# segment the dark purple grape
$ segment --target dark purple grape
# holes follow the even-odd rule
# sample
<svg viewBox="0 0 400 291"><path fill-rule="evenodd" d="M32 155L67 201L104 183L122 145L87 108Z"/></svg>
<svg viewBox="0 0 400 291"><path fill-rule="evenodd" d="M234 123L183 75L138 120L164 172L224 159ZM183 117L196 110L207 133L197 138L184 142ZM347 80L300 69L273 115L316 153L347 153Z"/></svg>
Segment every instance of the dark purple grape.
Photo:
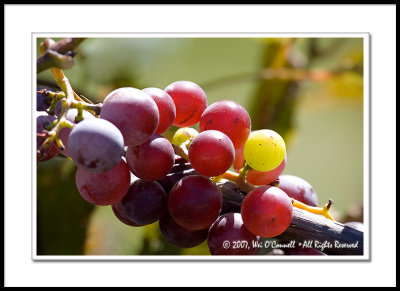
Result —
<svg viewBox="0 0 400 291"><path fill-rule="evenodd" d="M119 164L106 172L98 173L89 172L80 168L77 169L76 174L76 185L79 192L85 200L92 204L104 206L113 204L122 199L129 189L131 176L127 165L121 158Z"/></svg>
<svg viewBox="0 0 400 291"><path fill-rule="evenodd" d="M44 111L36 111L36 119L37 129L36 133L37 139L36 137L37 145L36 143L37 155L37 162L43 162L51 159L58 155L58 149L55 143L53 141L51 144L46 150L42 151L41 150L42 145L44 141L45 141L47 137L46 132L46 126L54 122L56 119L54 116L50 115Z"/></svg>
<svg viewBox="0 0 400 291"><path fill-rule="evenodd" d="M118 128L108 121L100 118L95 118L93 119L87 119L80 122L74 127L69 136L68 145L68 153L78 167L90 172L98 173L107 171L115 167L119 163L124 152L124 141L121 133Z"/></svg>
<svg viewBox="0 0 400 291"><path fill-rule="evenodd" d="M155 222L161 218L166 212L168 208L167 203L167 195L161 185L154 181L145 181L139 179L132 184L126 194L122 199L117 206L120 211L121 216L122 216L129 221L139 226L147 225Z"/></svg>
<svg viewBox="0 0 400 291"><path fill-rule="evenodd" d="M245 227L240 213L228 213L219 217L212 225L209 230L208 237L208 243L209 249L212 255L258 255L259 249L260 237L253 234Z"/></svg>
<svg viewBox="0 0 400 291"><path fill-rule="evenodd" d="M198 174L192 167L189 162L182 162L186 160L182 159L181 158L180 162L176 160L174 165L171 170L168 174L158 181L163 187L166 192L169 193L172 188L175 184L177 182L183 178L184 177L191 175L198 175Z"/></svg>
<svg viewBox="0 0 400 291"><path fill-rule="evenodd" d="M171 244L181 248L191 248L196 246L200 244L207 239L208 229L196 230L189 230L182 227L174 221L174 219L167 213L159 220L159 227L162 234L166 241Z"/></svg>
<svg viewBox="0 0 400 291"><path fill-rule="evenodd" d="M169 141L165 138L158 134L154 134L144 143L134 147L128 147L126 157L129 167L133 174L141 179L149 181L155 181L164 177L169 173L173 166L175 157L174 149Z"/></svg>
<svg viewBox="0 0 400 291"><path fill-rule="evenodd" d="M117 219L127 225L136 227L140 225L138 225L130 220L126 215L122 207L121 201L119 201L111 205L113 212Z"/></svg>
<svg viewBox="0 0 400 291"><path fill-rule="evenodd" d="M36 110L39 111L46 111L49 107L51 105L52 99L51 97L45 95L42 90L44 89L48 89L50 90L52 89L43 86L39 86L37 87L36 96Z"/></svg>
<svg viewBox="0 0 400 291"><path fill-rule="evenodd" d="M159 120L159 114L157 104L148 94L141 90L130 87L124 87L112 91L105 99L101 110L100 117L113 123L121 132L126 146L137 146L147 141L155 132L158 126Z"/></svg>
<svg viewBox="0 0 400 291"><path fill-rule="evenodd" d="M222 195L216 184L206 177L197 175L191 175L183 178L176 183L171 190L169 195L168 202L169 210L172 217L176 222L184 228L192 230L198 230L208 228L218 217L221 211L222 205Z"/></svg>
<svg viewBox="0 0 400 291"><path fill-rule="evenodd" d="M280 175L279 178L279 185L278 187L282 190L290 197L301 202L314 207L318 206L318 198L316 193L313 188L308 182L301 178L296 176L290 175Z"/></svg>

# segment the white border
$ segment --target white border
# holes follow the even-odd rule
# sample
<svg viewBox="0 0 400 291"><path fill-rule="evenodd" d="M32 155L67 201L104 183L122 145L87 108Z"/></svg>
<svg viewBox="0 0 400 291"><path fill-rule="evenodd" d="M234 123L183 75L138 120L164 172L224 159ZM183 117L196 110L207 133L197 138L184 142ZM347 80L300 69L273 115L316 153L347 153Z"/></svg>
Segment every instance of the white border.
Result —
<svg viewBox="0 0 400 291"><path fill-rule="evenodd" d="M322 4L308 5L205 5L199 9L197 5L108 5L4 5L4 73L5 137L4 190L4 286L215 286L279 286L396 286L396 109L396 5L375 4L349 5ZM31 149L27 145L31 143L31 102L21 102L31 95L31 69L28 65L31 61L31 33L50 30L64 32L82 31L95 32L115 32L134 31L157 32L190 31L265 32L275 31L286 32L368 32L371 36L371 109L371 191L370 224L372 229L371 242L371 260L367 262L249 262L203 262L199 263L147 262L35 262L31 260L31 167L26 165L31 159ZM14 97L16 87L21 94L16 118ZM296 270L288 275L288 270Z"/></svg>
<svg viewBox="0 0 400 291"><path fill-rule="evenodd" d="M32 163L33 179L32 210L33 214L32 221L32 259L36 261L89 261L187 261L300 261L358 261L369 260L370 256L369 247L369 207L370 191L369 187L370 179L369 175L370 171L369 154L369 133L370 129L369 118L369 106L370 102L369 87L369 34L367 33L296 33L211 33L126 33L122 34L118 33L109 34L105 33L92 34L86 33L73 33L69 34L49 33L32 33L32 88L36 88L36 48L37 38L76 37L101 38L211 38L269 38L273 37L278 38L363 38L364 60L364 127L364 169L363 178L364 188L363 199L365 218L365 223L367 230L364 234L364 255L360 256L273 256L218 256L178 255L174 256L166 255L155 256L145 255L113 256L114 255L100 256L90 256L86 255L78 256L59 256L37 255L36 252L37 248L36 244L37 240L36 219L36 158ZM36 107L33 103L32 110L32 115ZM32 135L32 142L35 143L35 137ZM31 155L35 158L34 151L32 148L33 154ZM35 100L35 93L32 100Z"/></svg>

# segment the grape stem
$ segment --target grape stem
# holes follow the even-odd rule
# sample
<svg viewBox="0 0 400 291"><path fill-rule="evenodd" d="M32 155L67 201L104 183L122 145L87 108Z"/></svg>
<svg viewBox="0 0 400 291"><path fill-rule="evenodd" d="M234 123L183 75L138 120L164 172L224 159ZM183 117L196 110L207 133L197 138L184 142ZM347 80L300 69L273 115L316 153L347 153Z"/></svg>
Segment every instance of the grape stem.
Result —
<svg viewBox="0 0 400 291"><path fill-rule="evenodd" d="M214 177L213 180L214 182L217 181L224 179L231 181L235 183L242 189L248 192L255 189L256 187L245 180L243 175L231 171L227 171L221 175L217 177Z"/></svg>
<svg viewBox="0 0 400 291"><path fill-rule="evenodd" d="M189 161L189 158L187 150L182 146L179 146L172 144L175 154L178 155L184 159L188 161Z"/></svg>
<svg viewBox="0 0 400 291"><path fill-rule="evenodd" d="M59 133L63 127L73 128L74 125L66 119L66 113L71 108L77 108L78 114L75 120L77 123L83 119L83 110L86 110L92 113L99 114L101 109L102 104L93 104L87 103L74 92L68 79L61 69L58 67L52 66L50 69L51 73L57 84L61 88L62 93L48 94L53 99L49 110L54 112L55 106L60 100L62 105L61 111L57 120L49 131L48 136L41 146L40 152L42 153L49 148L53 141L55 142L58 147L62 150L65 148L62 142L59 138ZM56 48L62 52L71 46L77 45L84 39L79 39L75 41L72 39L66 39L57 43L50 39L46 39L40 46L40 51L43 55L53 48Z"/></svg>
<svg viewBox="0 0 400 291"><path fill-rule="evenodd" d="M73 52L77 47L85 38L65 38L57 42L50 39L46 39L43 44L40 48L42 55L38 58L37 63L37 73L41 72L52 67L57 67L63 69L67 69L71 68L74 64L73 58L76 52Z"/></svg>
<svg viewBox="0 0 400 291"><path fill-rule="evenodd" d="M322 215L329 219L334 221L334 219L330 213L329 214L329 210L334 201L331 199L328 200L330 201L321 208L319 207L313 207L305 204L292 198L292 202L293 206L307 211L312 213Z"/></svg>

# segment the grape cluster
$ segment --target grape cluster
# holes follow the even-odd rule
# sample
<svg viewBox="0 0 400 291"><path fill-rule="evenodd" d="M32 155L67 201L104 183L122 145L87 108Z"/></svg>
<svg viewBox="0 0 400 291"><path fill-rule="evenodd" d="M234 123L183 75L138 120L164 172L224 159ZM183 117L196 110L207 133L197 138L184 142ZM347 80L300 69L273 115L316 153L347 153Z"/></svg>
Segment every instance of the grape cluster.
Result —
<svg viewBox="0 0 400 291"><path fill-rule="evenodd" d="M76 109L69 109L65 117L72 124L59 132L62 148L54 142L44 150L38 151L37 161L41 162L61 154L71 159L77 167L76 176L76 186L83 199L92 204L111 207L115 215L121 222L134 227L139 227L159 221L159 229L166 241L181 248L191 248L207 240L211 255L255 255L260 251L256 246L262 238L269 238L281 235L290 225L294 214L291 197L311 206L317 206L317 196L309 183L295 176L281 175L287 162L286 144L277 132L267 129L252 131L250 117L245 108L233 101L225 100L208 105L206 95L200 86L190 81L177 81L163 89L155 88L140 89L125 87L114 90L105 97L99 115L95 116L86 111L78 122ZM222 213L224 197L216 182L231 168L247 183L255 186L245 197L238 212ZM39 150L46 137L46 131L57 118L58 110L52 115L45 111L52 101L37 93L37 146ZM179 127L170 141L162 135L173 126ZM192 127L199 123L199 131ZM242 242L236 248L234 242Z"/></svg>

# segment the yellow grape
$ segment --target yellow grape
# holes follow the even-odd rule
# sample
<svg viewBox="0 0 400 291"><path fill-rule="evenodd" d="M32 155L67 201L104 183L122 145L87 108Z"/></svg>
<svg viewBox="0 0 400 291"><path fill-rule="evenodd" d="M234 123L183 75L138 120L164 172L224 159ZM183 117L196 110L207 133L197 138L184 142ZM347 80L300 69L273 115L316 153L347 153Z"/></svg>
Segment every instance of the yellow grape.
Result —
<svg viewBox="0 0 400 291"><path fill-rule="evenodd" d="M251 132L249 137L246 142L244 146L244 156L246 161L250 167L258 171L262 171L263 172L272 170L279 166L285 157L286 149L285 143L283 139L279 134L272 130L264 129Z"/></svg>
<svg viewBox="0 0 400 291"><path fill-rule="evenodd" d="M177 145L175 146L180 146L184 143L190 139L192 139L198 135L199 133L197 130L191 127L185 127L177 130L173 136L172 140L172 144Z"/></svg>

